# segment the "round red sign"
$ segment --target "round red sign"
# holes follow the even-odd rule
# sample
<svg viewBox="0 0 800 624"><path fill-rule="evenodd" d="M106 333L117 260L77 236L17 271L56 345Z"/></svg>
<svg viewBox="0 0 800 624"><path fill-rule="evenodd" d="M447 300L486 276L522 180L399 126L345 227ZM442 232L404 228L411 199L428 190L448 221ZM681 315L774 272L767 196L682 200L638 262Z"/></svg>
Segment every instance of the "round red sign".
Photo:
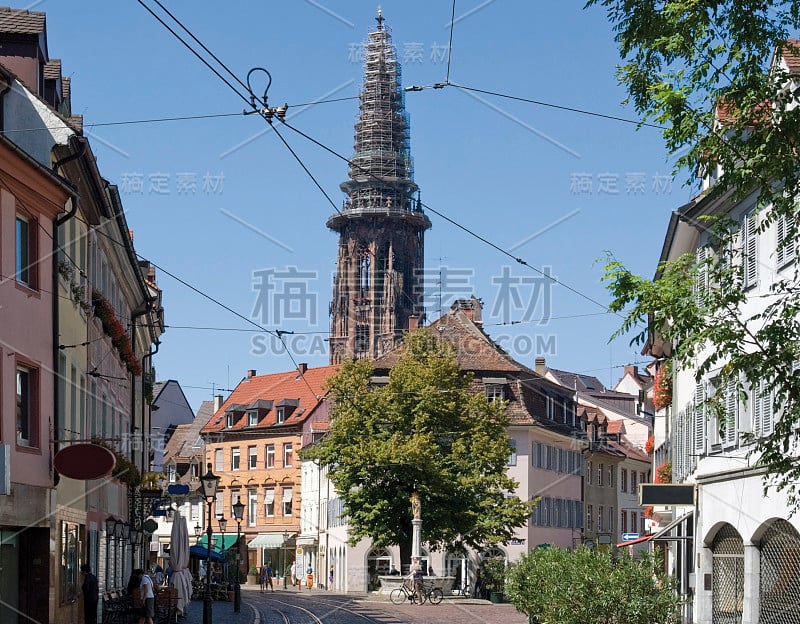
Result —
<svg viewBox="0 0 800 624"><path fill-rule="evenodd" d="M100 478L110 474L115 464L115 456L108 448L94 444L82 443L68 446L57 452L54 458L54 466L58 473L69 478L81 480L88 480Z"/></svg>

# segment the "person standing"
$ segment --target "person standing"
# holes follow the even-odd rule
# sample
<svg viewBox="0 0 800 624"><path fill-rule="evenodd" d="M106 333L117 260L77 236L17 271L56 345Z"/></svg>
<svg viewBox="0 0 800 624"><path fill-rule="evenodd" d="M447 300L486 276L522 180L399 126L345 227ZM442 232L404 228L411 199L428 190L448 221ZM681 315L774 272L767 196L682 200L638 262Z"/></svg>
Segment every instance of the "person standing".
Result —
<svg viewBox="0 0 800 624"><path fill-rule="evenodd" d="M262 565L259 571L259 581L261 594L265 591L267 580L266 581L267 573L267 568L266 564L262 564Z"/></svg>
<svg viewBox="0 0 800 624"><path fill-rule="evenodd" d="M271 561L268 561L266 569L266 583L270 590L274 592L273 584L273 580L274 572L271 565Z"/></svg>
<svg viewBox="0 0 800 624"><path fill-rule="evenodd" d="M425 570L420 561L420 557L412 557L412 564L407 579L411 581L413 591L417 599L417 604L421 606L423 605L423 579Z"/></svg>
<svg viewBox="0 0 800 624"><path fill-rule="evenodd" d="M99 586L97 577L92 573L89 565L85 563L81 565L80 569L84 576L81 589L84 601L84 620L85 624L97 624L97 611L99 599Z"/></svg>
<svg viewBox="0 0 800 624"><path fill-rule="evenodd" d="M153 624L153 620L155 613L155 595L153 586L153 582L149 575L145 574L143 570L137 570L141 577L140 586L139 588L140 596L143 606L143 610L138 621L141 624Z"/></svg>
<svg viewBox="0 0 800 624"><path fill-rule="evenodd" d="M334 587L334 565L331 565L329 570L328 579L328 587L329 591L332 591Z"/></svg>

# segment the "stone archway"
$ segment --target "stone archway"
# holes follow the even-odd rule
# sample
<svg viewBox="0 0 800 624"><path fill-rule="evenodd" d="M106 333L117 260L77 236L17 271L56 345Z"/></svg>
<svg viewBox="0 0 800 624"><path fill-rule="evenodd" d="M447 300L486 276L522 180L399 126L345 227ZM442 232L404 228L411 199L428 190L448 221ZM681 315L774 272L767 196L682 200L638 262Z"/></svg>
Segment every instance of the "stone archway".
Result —
<svg viewBox="0 0 800 624"><path fill-rule="evenodd" d="M742 623L744 589L744 547L742 537L732 525L724 524L716 534L711 544L712 556L712 624L738 624Z"/></svg>
<svg viewBox="0 0 800 624"><path fill-rule="evenodd" d="M800 624L800 567L800 534L787 520L777 519L771 523L761 537L758 543L760 554L760 594L759 622L774 624Z"/></svg>

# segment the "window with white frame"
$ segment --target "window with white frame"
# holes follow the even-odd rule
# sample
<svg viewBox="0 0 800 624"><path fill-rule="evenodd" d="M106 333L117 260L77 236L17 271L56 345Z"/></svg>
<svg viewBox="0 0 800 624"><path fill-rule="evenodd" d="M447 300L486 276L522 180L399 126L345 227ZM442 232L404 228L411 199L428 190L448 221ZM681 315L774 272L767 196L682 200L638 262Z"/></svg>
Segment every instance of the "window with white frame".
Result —
<svg viewBox="0 0 800 624"><path fill-rule="evenodd" d="M233 508L234 505L240 502L241 495L239 490L231 490L231 500L230 517L234 517Z"/></svg>
<svg viewBox="0 0 800 624"><path fill-rule="evenodd" d="M742 274L743 286L745 289L753 287L758 283L758 244L757 213L753 212L744 217L741 229L742 243Z"/></svg>
<svg viewBox="0 0 800 624"><path fill-rule="evenodd" d="M275 513L275 488L266 488L264 501L265 503L265 512L267 517L274 517Z"/></svg>
<svg viewBox="0 0 800 624"><path fill-rule="evenodd" d="M493 384L486 384L485 389L485 394L487 401L492 402L497 401L501 401L505 400L505 385L496 384L492 383Z"/></svg>
<svg viewBox="0 0 800 624"><path fill-rule="evenodd" d="M21 446L38 447L38 405L37 401L38 375L36 370L30 367L19 365L16 370L16 426L17 444Z"/></svg>
<svg viewBox="0 0 800 624"><path fill-rule="evenodd" d="M282 500L283 506L283 516L287 517L292 515L292 499L293 493L292 488L284 487L283 490L283 496Z"/></svg>
<svg viewBox="0 0 800 624"><path fill-rule="evenodd" d="M638 490L637 489L637 480L638 474L635 470L631 470L630 477L631 475L631 493L635 494Z"/></svg>
<svg viewBox="0 0 800 624"><path fill-rule="evenodd" d="M788 217L784 215L780 215L776 221L776 253L777 269L782 268L794 260L796 256L797 244L795 238L788 239L794 227L794 217Z"/></svg>
<svg viewBox="0 0 800 624"><path fill-rule="evenodd" d="M588 531L592 531L594 526L593 511L593 505L587 505L586 510L586 528Z"/></svg>
<svg viewBox="0 0 800 624"><path fill-rule="evenodd" d="M215 496L215 514L217 517L224 514L224 492L217 492Z"/></svg>
<svg viewBox="0 0 800 624"><path fill-rule="evenodd" d="M275 468L275 444L267 444L265 448L265 462L266 468Z"/></svg>
<svg viewBox="0 0 800 624"><path fill-rule="evenodd" d="M613 465L609 465L608 469L607 480L607 484L608 486L613 488L614 486L614 478L615 466Z"/></svg>
<svg viewBox="0 0 800 624"><path fill-rule="evenodd" d="M255 426L258 424L259 416L257 410L249 410L248 413L248 426Z"/></svg>
<svg viewBox="0 0 800 624"><path fill-rule="evenodd" d="M196 504L190 504L190 515L191 521L199 522L202 507L202 503L198 503Z"/></svg>
<svg viewBox="0 0 800 624"><path fill-rule="evenodd" d="M710 248L703 246L696 248L695 257L697 268L696 281L694 286L695 290L695 298L698 305L702 305L705 300L709 287L709 264L711 256Z"/></svg>
<svg viewBox="0 0 800 624"><path fill-rule="evenodd" d="M283 423L285 420L285 408L284 406L280 406L276 408L276 423L279 424Z"/></svg>
<svg viewBox="0 0 800 624"><path fill-rule="evenodd" d="M234 471L238 471L240 468L240 450L237 446L231 449L231 469Z"/></svg>
<svg viewBox="0 0 800 624"><path fill-rule="evenodd" d="M517 466L517 444L515 439L511 438L509 441L509 445L511 449L507 464L509 466Z"/></svg>
<svg viewBox="0 0 800 624"><path fill-rule="evenodd" d="M697 455L701 455L705 454L706 446L706 429L707 407L705 403L707 396L707 387L705 382L696 383L695 390L693 408L693 452Z"/></svg>
<svg viewBox="0 0 800 624"><path fill-rule="evenodd" d="M175 483L177 479L177 467L175 463L170 463L168 467L168 479L170 483Z"/></svg>
<svg viewBox="0 0 800 624"><path fill-rule="evenodd" d="M752 433L757 438L765 437L771 434L773 430L773 425L772 392L767 382L761 381L757 386L751 397L753 418Z"/></svg>
<svg viewBox="0 0 800 624"><path fill-rule="evenodd" d="M36 224L34 220L22 215L16 215L16 246L15 269L15 280L31 288L37 288L36 277L36 270L37 263L35 246Z"/></svg>
<svg viewBox="0 0 800 624"><path fill-rule="evenodd" d="M248 469L257 469L257 446L253 445L248 447Z"/></svg>
<svg viewBox="0 0 800 624"><path fill-rule="evenodd" d="M225 470L224 461L224 449L216 449L214 454L215 458L215 469L217 473L221 473Z"/></svg>
<svg viewBox="0 0 800 624"><path fill-rule="evenodd" d="M603 482L604 476L604 464L600 463L598 466L597 475L597 485L601 487L603 486L604 480Z"/></svg>
<svg viewBox="0 0 800 624"><path fill-rule="evenodd" d="M248 490L248 526L256 526L257 522L257 490L253 489Z"/></svg>
<svg viewBox="0 0 800 624"><path fill-rule="evenodd" d="M283 444L283 467L292 467L292 443L288 442Z"/></svg>

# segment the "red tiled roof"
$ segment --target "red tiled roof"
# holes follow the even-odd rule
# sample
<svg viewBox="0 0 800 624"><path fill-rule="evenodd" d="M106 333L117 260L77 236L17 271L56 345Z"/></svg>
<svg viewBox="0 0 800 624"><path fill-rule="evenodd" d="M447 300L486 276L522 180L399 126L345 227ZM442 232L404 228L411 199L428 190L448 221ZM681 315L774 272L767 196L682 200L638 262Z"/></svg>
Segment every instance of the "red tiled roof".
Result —
<svg viewBox="0 0 800 624"><path fill-rule="evenodd" d="M43 75L45 79L56 80L61 77L61 59L50 59L44 64L43 69Z"/></svg>
<svg viewBox="0 0 800 624"><path fill-rule="evenodd" d="M308 368L302 378L297 370L286 372L255 376L242 380L221 407L202 430L205 433L227 430L254 429L276 425L276 410L272 407L255 427L248 427L246 417L239 418L230 429L226 429L225 411L230 407L239 405L243 409L259 400L272 401L276 404L285 399L297 402L297 406L286 419L284 424L288 426L299 424L306 419L321 402L328 379L339 371L339 365Z"/></svg>
<svg viewBox="0 0 800 624"><path fill-rule="evenodd" d="M614 420L608 419L608 425L607 432L610 434L623 434L626 432L623 420Z"/></svg>
<svg viewBox="0 0 800 624"><path fill-rule="evenodd" d="M800 39L792 38L787 40L788 47L782 48L781 55L783 60L787 66L790 73L795 74L800 74Z"/></svg>
<svg viewBox="0 0 800 624"><path fill-rule="evenodd" d="M515 372L523 372L534 379L541 377L538 373L516 361L486 334L480 326L459 306L455 306L425 328L453 346L456 352L456 358L461 369L470 371ZM391 369L397 362L405 350L400 346L375 360L374 368L378 370Z"/></svg>
<svg viewBox="0 0 800 624"><path fill-rule="evenodd" d="M45 28L46 18L44 12L32 11L18 9L7 7L0 7L0 33L15 34L38 34L44 32Z"/></svg>

